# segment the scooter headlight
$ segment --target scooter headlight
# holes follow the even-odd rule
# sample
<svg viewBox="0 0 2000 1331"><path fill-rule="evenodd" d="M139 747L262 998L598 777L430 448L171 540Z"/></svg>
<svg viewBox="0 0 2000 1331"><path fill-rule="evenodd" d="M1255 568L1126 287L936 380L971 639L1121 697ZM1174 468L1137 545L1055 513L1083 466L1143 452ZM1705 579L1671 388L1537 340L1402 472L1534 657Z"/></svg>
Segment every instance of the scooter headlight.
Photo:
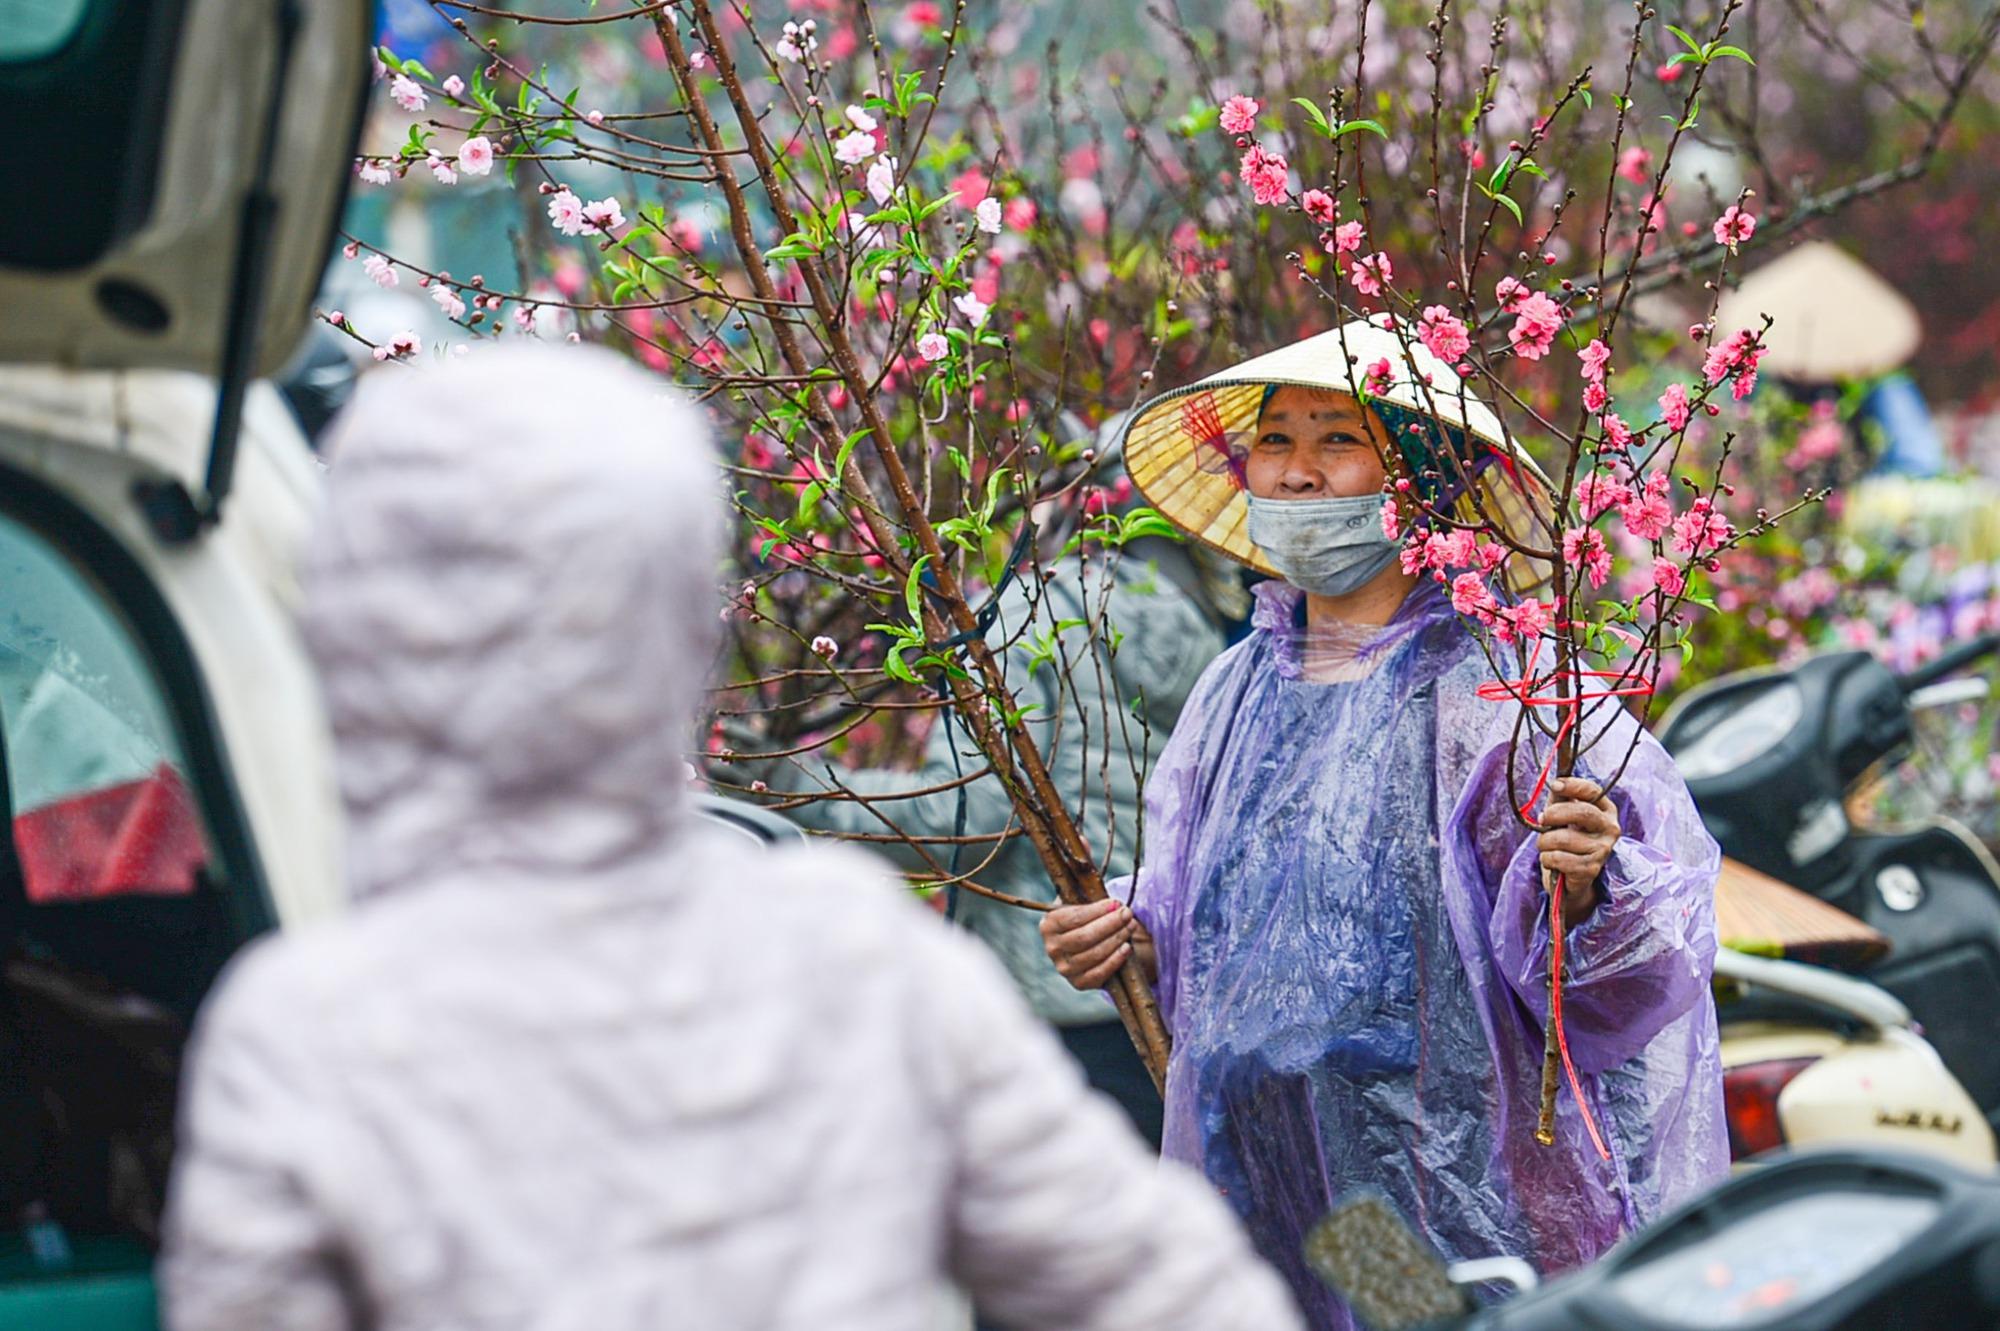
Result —
<svg viewBox="0 0 2000 1331"><path fill-rule="evenodd" d="M1728 774L1766 754L1784 740L1803 718L1804 694L1796 683L1788 679L1774 682L1721 715L1694 740L1673 755L1684 778L1691 782L1711 779Z"/></svg>

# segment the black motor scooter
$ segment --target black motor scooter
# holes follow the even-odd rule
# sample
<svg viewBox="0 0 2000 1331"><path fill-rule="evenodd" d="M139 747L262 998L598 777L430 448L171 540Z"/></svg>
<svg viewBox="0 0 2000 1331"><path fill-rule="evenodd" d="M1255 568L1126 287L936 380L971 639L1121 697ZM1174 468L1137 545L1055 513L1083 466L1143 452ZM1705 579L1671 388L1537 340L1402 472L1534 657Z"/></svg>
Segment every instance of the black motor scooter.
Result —
<svg viewBox="0 0 2000 1331"><path fill-rule="evenodd" d="M1526 1265L1508 1257L1445 1266L1380 1199L1363 1196L1345 1201L1308 1239L1307 1259L1373 1331L1679 1331L1739 1327L1778 1331L1979 1331L2000 1327L2000 1180L1923 1157L1884 1152L1814 1151L1738 1175L1628 1239L1595 1263L1539 1289ZM1512 1285L1514 1296L1475 1310L1470 1289Z"/></svg>
<svg viewBox="0 0 2000 1331"><path fill-rule="evenodd" d="M1967 830L1940 819L1897 830L1858 831L1845 815L1844 796L1866 772L1910 743L1914 709L1984 694L1984 681L1940 682L2000 650L2000 634L1989 634L1951 649L1918 670L1899 676L1866 651L1817 655L1793 667L1740 673L1694 689L1667 714L1659 732L1724 853L1840 907L1889 936L1893 949L1864 974L1906 1004L1934 1046L1992 1123L2000 1124L2000 865Z"/></svg>

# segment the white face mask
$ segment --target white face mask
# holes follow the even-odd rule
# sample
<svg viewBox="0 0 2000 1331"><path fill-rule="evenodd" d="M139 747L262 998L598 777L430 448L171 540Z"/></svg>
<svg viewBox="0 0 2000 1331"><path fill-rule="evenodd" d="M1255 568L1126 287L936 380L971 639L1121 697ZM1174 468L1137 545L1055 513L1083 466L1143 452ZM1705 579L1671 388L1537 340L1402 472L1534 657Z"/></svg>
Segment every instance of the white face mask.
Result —
<svg viewBox="0 0 2000 1331"><path fill-rule="evenodd" d="M1383 534L1381 519L1386 496L1379 492L1370 495L1309 500L1273 500L1249 496L1248 534L1286 581L1310 593L1326 596L1344 596L1364 586L1397 559L1399 545Z"/></svg>

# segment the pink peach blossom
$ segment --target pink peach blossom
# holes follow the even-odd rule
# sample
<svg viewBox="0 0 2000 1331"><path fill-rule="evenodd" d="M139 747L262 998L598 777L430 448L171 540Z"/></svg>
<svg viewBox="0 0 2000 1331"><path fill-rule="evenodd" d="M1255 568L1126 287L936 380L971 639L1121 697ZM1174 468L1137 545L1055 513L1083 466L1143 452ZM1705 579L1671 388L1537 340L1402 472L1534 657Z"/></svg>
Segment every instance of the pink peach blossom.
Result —
<svg viewBox="0 0 2000 1331"><path fill-rule="evenodd" d="M1696 500L1673 524L1672 547L1677 553L1699 557L1712 552L1736 535L1733 525L1714 508L1711 500L1704 496Z"/></svg>
<svg viewBox="0 0 2000 1331"><path fill-rule="evenodd" d="M837 161L846 166L855 166L866 160L874 153L876 146L874 134L854 130L839 138L834 144L834 155Z"/></svg>
<svg viewBox="0 0 2000 1331"><path fill-rule="evenodd" d="M415 354L421 349L421 344L416 334L410 330L403 330L395 335L386 342L378 345L373 350L373 355L376 360L381 361L406 358Z"/></svg>
<svg viewBox="0 0 2000 1331"><path fill-rule="evenodd" d="M1739 245L1749 240L1755 232L1757 220L1754 216L1742 210L1739 205L1732 204L1714 223L1712 231L1717 244L1727 246L1731 252L1735 253Z"/></svg>
<svg viewBox="0 0 2000 1331"><path fill-rule="evenodd" d="M1683 384L1675 383L1668 386L1657 400L1662 420L1670 430L1677 433L1685 429L1690 417L1690 404L1687 389Z"/></svg>
<svg viewBox="0 0 2000 1331"><path fill-rule="evenodd" d="M1466 572L1458 575L1451 583L1451 602L1455 611L1463 615L1471 615L1484 619L1490 618L1497 604L1496 599L1480 573Z"/></svg>
<svg viewBox="0 0 2000 1331"><path fill-rule="evenodd" d="M1563 537L1562 552L1565 563L1581 566L1593 588L1601 588L1610 576L1612 557L1601 531L1592 526L1568 530Z"/></svg>
<svg viewBox="0 0 2000 1331"><path fill-rule="evenodd" d="M1553 619L1551 603L1529 598L1502 612L1514 634L1524 641L1538 637L1548 629Z"/></svg>
<svg viewBox="0 0 2000 1331"><path fill-rule="evenodd" d="M583 202L565 187L550 196L547 207L548 216L557 230L563 235L574 236L582 233L585 227Z"/></svg>
<svg viewBox="0 0 2000 1331"><path fill-rule="evenodd" d="M608 197L588 204L582 210L582 229L584 234L607 234L626 223L620 203L616 197Z"/></svg>
<svg viewBox="0 0 2000 1331"><path fill-rule="evenodd" d="M1597 472L1583 478L1576 484L1575 497L1581 516L1585 522L1593 521L1608 509L1625 505L1633 499L1633 491L1628 484L1607 473Z"/></svg>
<svg viewBox="0 0 2000 1331"><path fill-rule="evenodd" d="M1601 338L1593 338L1579 353L1582 376L1586 383L1602 384L1607 374L1610 357L1610 349Z"/></svg>
<svg viewBox="0 0 2000 1331"><path fill-rule="evenodd" d="M1557 335L1561 332L1564 320L1559 306L1545 293L1536 292L1519 300L1515 308L1516 321L1509 331L1509 340L1518 356L1526 360L1539 360L1549 352Z"/></svg>
<svg viewBox="0 0 2000 1331"><path fill-rule="evenodd" d="M1656 472L1646 477L1631 499L1619 506L1627 531L1640 540L1651 542L1659 540L1668 530L1673 521L1673 508L1669 493L1669 481L1664 473Z"/></svg>
<svg viewBox="0 0 2000 1331"><path fill-rule="evenodd" d="M1469 331L1463 321L1455 316L1444 305L1431 305L1422 311L1419 333L1420 340L1433 354L1448 362L1453 361L1466 353L1470 346Z"/></svg>
<svg viewBox="0 0 2000 1331"><path fill-rule="evenodd" d="M1260 103L1249 96L1235 95L1226 99L1222 105L1219 118L1220 127L1224 132L1235 135L1251 133L1255 125L1255 118L1261 109Z"/></svg>
<svg viewBox="0 0 2000 1331"><path fill-rule="evenodd" d="M1385 286L1393 280L1393 267L1386 253L1376 253L1355 259L1348 276L1358 292L1365 295L1374 296L1381 294Z"/></svg>
<svg viewBox="0 0 2000 1331"><path fill-rule="evenodd" d="M1607 412L1599 416L1599 425L1603 432L1607 445L1614 450L1623 450L1629 448L1633 438L1632 432L1619 414Z"/></svg>
<svg viewBox="0 0 2000 1331"><path fill-rule="evenodd" d="M390 96L405 112L415 113L421 111L428 102L428 94L421 86L404 74L397 74L392 81L390 87Z"/></svg>
<svg viewBox="0 0 2000 1331"><path fill-rule="evenodd" d="M492 170L494 163L494 153L490 139L482 135L465 140L457 156L458 169L467 175L484 176Z"/></svg>
<svg viewBox="0 0 2000 1331"><path fill-rule="evenodd" d="M1243 154L1239 166L1241 178L1251 191L1255 203L1268 206L1282 203L1287 196L1289 166L1287 160L1280 154L1273 153L1254 143Z"/></svg>

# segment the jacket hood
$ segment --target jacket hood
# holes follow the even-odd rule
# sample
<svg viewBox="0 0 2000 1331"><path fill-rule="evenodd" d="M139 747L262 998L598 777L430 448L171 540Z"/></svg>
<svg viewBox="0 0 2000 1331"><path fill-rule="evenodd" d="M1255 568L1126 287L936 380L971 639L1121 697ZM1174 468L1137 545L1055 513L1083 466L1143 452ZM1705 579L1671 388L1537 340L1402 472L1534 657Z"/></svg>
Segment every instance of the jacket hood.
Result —
<svg viewBox="0 0 2000 1331"><path fill-rule="evenodd" d="M333 429L327 503L307 553L305 635L323 675L349 829L351 882L357 897L461 877L546 879L608 869L657 850L679 824L692 722L717 639L715 579L722 525L707 429L695 408L656 380L608 353L568 346L486 350L434 368L385 367L368 375Z"/></svg>

